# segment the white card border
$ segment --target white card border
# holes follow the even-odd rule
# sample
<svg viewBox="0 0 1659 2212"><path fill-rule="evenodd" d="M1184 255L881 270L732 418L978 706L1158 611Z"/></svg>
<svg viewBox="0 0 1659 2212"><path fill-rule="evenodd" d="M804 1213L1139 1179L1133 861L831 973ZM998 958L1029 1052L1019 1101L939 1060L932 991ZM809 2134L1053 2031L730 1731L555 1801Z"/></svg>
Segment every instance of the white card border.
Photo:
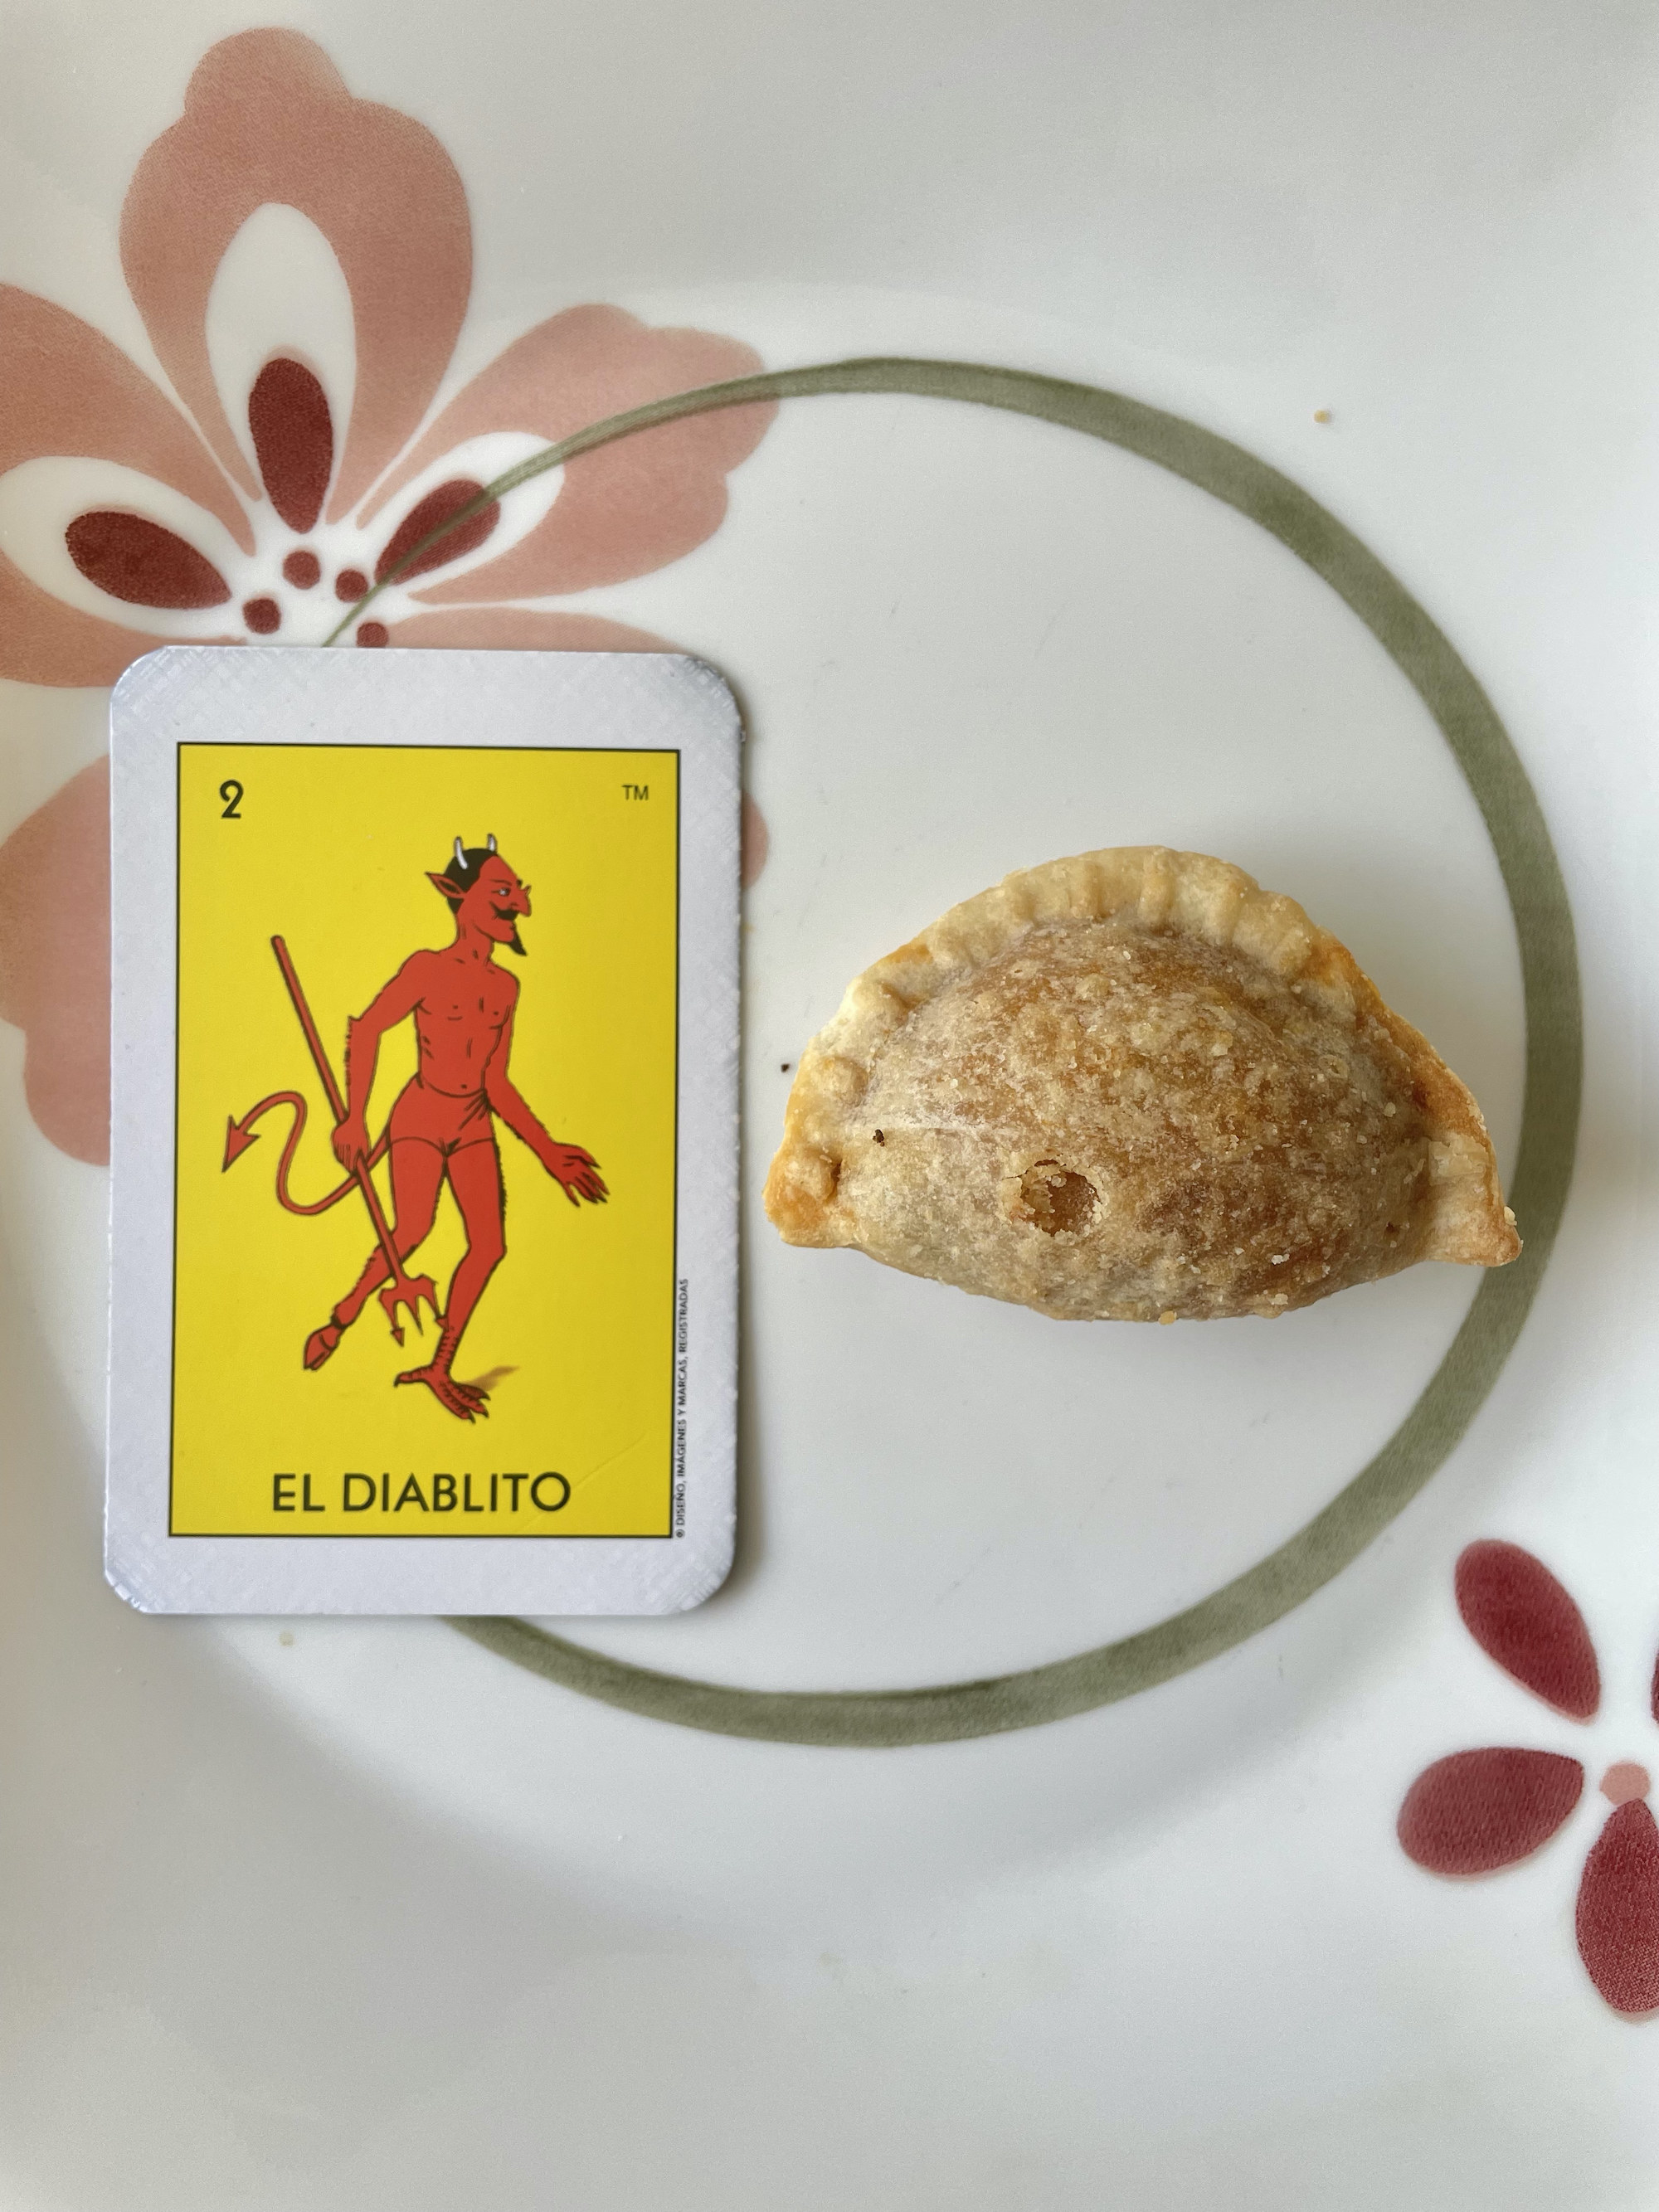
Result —
<svg viewBox="0 0 1659 2212"><path fill-rule="evenodd" d="M741 723L735 699L720 672L690 655L377 650L372 659L343 648L184 647L154 651L125 671L112 698L112 1258L105 1565L111 1586L141 1611L201 1613L661 1614L690 1608L708 1597L729 1572L734 1543L738 1295L738 872ZM478 742L479 696L496 703L523 686L523 728L489 717L489 744L632 750L671 747L680 753L680 1028L676 1295L689 1291L684 1534L646 1538L173 1536L169 1534L177 901L155 895L177 884L176 763L179 744L206 741L204 707L225 743L246 735L256 702L261 730L289 725L297 742L452 745ZM122 928L127 915L149 916L146 927Z"/></svg>

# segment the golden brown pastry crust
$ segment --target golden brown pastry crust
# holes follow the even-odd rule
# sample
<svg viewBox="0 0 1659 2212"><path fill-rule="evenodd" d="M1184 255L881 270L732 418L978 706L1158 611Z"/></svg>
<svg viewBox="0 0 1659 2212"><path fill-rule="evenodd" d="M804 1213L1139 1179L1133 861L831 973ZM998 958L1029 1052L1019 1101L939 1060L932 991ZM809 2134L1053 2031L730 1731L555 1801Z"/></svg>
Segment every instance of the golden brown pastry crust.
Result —
<svg viewBox="0 0 1659 2212"><path fill-rule="evenodd" d="M766 1212L791 1243L854 1246L897 1267L1066 1318L1170 1319L1277 1314L1427 1258L1500 1266L1520 1250L1483 1121L1472 1097L1418 1032L1389 1009L1347 951L1286 896L1265 892L1242 870L1203 855L1140 847L1097 851L1018 872L963 903L854 981L837 1014L803 1054L765 1190Z"/></svg>

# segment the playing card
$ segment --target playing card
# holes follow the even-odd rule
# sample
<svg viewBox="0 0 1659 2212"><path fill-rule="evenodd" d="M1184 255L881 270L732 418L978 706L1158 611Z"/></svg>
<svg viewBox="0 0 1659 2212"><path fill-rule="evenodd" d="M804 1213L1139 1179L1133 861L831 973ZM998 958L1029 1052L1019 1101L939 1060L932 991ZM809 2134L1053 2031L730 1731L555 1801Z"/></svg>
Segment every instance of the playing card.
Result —
<svg viewBox="0 0 1659 2212"><path fill-rule="evenodd" d="M156 652L127 672L112 707L113 1104L112 1343L106 1568L115 1588L145 1610L656 1613L698 1603L727 1571L733 1528L738 718L728 688L706 665L682 656L179 647Z"/></svg>

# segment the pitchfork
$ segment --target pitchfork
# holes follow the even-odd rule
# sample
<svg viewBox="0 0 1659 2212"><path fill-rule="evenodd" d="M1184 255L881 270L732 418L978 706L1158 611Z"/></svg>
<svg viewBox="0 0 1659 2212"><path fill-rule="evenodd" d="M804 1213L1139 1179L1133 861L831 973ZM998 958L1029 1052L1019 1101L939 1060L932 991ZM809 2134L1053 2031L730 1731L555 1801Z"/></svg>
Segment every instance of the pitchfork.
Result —
<svg viewBox="0 0 1659 2212"><path fill-rule="evenodd" d="M398 1310L406 1306L418 1334L422 1332L419 1303L423 1298L431 1307L435 1322L441 1319L433 1279L427 1275L411 1277L405 1272L367 1163L360 1157L353 1164L353 1173L366 1202L380 1251L392 1279L378 1295L389 1320L393 1340L401 1346L405 1340ZM272 947L337 1126L345 1121L348 1110L284 940L280 935L271 938Z"/></svg>

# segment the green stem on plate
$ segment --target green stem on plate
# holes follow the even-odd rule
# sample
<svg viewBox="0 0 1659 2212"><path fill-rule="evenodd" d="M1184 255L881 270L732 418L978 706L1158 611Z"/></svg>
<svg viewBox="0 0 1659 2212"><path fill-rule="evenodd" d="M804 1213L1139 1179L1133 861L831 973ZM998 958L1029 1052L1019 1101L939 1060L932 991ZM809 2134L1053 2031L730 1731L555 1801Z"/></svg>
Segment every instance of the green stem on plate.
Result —
<svg viewBox="0 0 1659 2212"><path fill-rule="evenodd" d="M919 396L934 396L936 362L895 357L862 357L760 374L696 387L602 419L513 465L416 543L347 611L323 643L337 644L381 592L399 580L433 546L520 486L585 453L623 436L694 414L792 397L913 390ZM999 372L981 370L981 377L994 380ZM981 396L993 404L1000 404L988 392Z"/></svg>

